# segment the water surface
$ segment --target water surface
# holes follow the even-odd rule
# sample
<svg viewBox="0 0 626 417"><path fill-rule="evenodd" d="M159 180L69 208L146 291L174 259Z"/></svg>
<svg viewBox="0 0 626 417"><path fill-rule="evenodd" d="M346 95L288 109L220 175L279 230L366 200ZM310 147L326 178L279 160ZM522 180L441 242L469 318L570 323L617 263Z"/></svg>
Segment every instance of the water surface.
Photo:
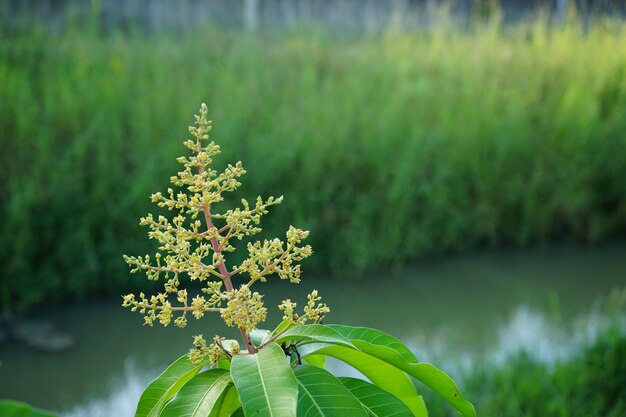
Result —
<svg viewBox="0 0 626 417"><path fill-rule="evenodd" d="M283 282L263 284L257 290L266 294L266 304L270 311L268 327L278 322L280 315L274 306L284 298L291 298L302 305L308 292L317 288L331 309L326 321L359 326L370 326L389 332L407 343L422 360L431 360L454 376L467 362L502 358L519 348L530 348L548 362L568 354L568 340L575 337L571 325L574 319L587 315L594 301L609 294L613 288L626 286L626 243L618 243L596 248L564 246L521 251L498 251L445 258L402 269L395 273L379 273L358 281L340 281L305 275L300 286ZM20 400L73 417L90 416L131 416L142 389L171 362L188 350L194 334L203 333L207 339L216 334L236 337L236 332L225 330L218 317L209 316L183 329L142 326L142 317L119 307L119 299L107 300L37 312L32 316L54 321L63 330L75 336L78 341L72 350L58 354L38 353L13 343L0 347L0 397Z"/></svg>

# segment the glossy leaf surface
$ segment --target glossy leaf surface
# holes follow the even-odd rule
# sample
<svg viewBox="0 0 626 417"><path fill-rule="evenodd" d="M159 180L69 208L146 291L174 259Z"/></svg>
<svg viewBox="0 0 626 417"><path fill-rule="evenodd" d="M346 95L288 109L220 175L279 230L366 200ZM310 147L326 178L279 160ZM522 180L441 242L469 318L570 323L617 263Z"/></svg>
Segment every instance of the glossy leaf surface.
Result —
<svg viewBox="0 0 626 417"><path fill-rule="evenodd" d="M380 346L365 342L354 340L353 343L362 351L387 363L405 372L419 381L431 389L438 394L461 413L464 417L476 417L474 406L469 402L463 399L462 394L453 380L446 374L431 364L425 363L406 362L400 354L394 349L384 346Z"/></svg>
<svg viewBox="0 0 626 417"><path fill-rule="evenodd" d="M271 331L264 329L253 329L250 333L250 340L252 341L253 345L258 347L258 346L262 344L265 339L271 335Z"/></svg>
<svg viewBox="0 0 626 417"><path fill-rule="evenodd" d="M229 371L221 369L212 369L196 375L185 385L180 390L174 399L167 404L160 415L163 417L207 417L218 403L224 391L230 383L231 379Z"/></svg>
<svg viewBox="0 0 626 417"><path fill-rule="evenodd" d="M237 390L235 386L232 382L227 386L219 400L211 412L210 417L229 417L233 414L235 410L241 407Z"/></svg>
<svg viewBox="0 0 626 417"><path fill-rule="evenodd" d="M192 378L206 365L206 362L196 365L192 364L185 354L168 367L164 372L148 385L142 394L139 401L135 417L157 417L167 402Z"/></svg>
<svg viewBox="0 0 626 417"><path fill-rule="evenodd" d="M398 367L427 386L442 397L465 417L476 417L476 413L473 404L463 398L455 382L446 374L431 364L425 363L399 363Z"/></svg>
<svg viewBox="0 0 626 417"><path fill-rule="evenodd" d="M324 342L353 347L349 340L328 326L316 324L310 324L296 327L288 330L275 340L278 343L287 342L295 340L308 339L318 342Z"/></svg>
<svg viewBox="0 0 626 417"><path fill-rule="evenodd" d="M317 366L317 367L321 368L325 368L326 358L326 356L322 355L309 355L304 358L302 358L302 361L311 365Z"/></svg>
<svg viewBox="0 0 626 417"><path fill-rule="evenodd" d="M464 417L476 417L475 409L471 403L463 399L460 391L455 383L447 374L430 364L426 363L418 363L413 354L403 344L393 337L374 329L362 328L356 328L348 326L334 325L329 326L349 339L359 350L384 361L407 373L437 393L461 413ZM406 360L412 357L415 360Z"/></svg>
<svg viewBox="0 0 626 417"><path fill-rule="evenodd" d="M402 359L408 362L418 362L414 354L401 342L399 340L388 334L379 330L363 327L355 327L331 324L325 326L332 329L354 343L364 342L372 345L388 347L398 353Z"/></svg>
<svg viewBox="0 0 626 417"><path fill-rule="evenodd" d="M292 417L296 415L298 392L298 388L295 376L283 351L276 343L270 343L256 354L240 354L234 357L231 364L231 375L237 389L246 416L265 417Z"/></svg>
<svg viewBox="0 0 626 417"><path fill-rule="evenodd" d="M335 377L327 371L312 365L303 365L296 368L294 371L298 384L299 393L298 398L297 417L368 417L368 415L355 396Z"/></svg>
<svg viewBox="0 0 626 417"><path fill-rule="evenodd" d="M393 395L373 384L357 378L340 377L339 380L362 404L366 409L371 417L413 417L413 413L403 402Z"/></svg>
<svg viewBox="0 0 626 417"><path fill-rule="evenodd" d="M302 357L306 357L310 354L332 356L352 366L381 388L394 395L407 405L414 415L420 417L426 417L428 414L421 396L419 396L412 381L404 372L389 364L373 356L355 349L343 346L321 343L310 343L304 345L299 348Z"/></svg>

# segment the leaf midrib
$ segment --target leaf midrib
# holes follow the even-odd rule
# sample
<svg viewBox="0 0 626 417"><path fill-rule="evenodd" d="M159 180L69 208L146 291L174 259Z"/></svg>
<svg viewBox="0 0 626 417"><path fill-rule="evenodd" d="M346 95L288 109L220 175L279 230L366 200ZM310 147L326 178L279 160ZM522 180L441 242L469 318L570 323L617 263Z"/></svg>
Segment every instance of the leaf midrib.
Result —
<svg viewBox="0 0 626 417"><path fill-rule="evenodd" d="M230 377L229 373L225 373L225 374L217 378L205 392L201 399L197 404L191 415L191 416L195 416L197 412L207 395L211 392L213 387L219 382L220 382L222 378Z"/></svg>
<svg viewBox="0 0 626 417"><path fill-rule="evenodd" d="M264 395L266 402L270 415L270 417L274 417L272 410L270 406L269 398L264 379L264 375L261 369L258 357L255 357L255 366L256 364L258 370L261 377L261 384L263 389Z"/></svg>
<svg viewBox="0 0 626 417"><path fill-rule="evenodd" d="M300 387L302 387L311 400L311 401L319 411L320 415L324 415L321 408L318 405L310 391L306 389L306 387L298 380L296 380L296 381Z"/></svg>

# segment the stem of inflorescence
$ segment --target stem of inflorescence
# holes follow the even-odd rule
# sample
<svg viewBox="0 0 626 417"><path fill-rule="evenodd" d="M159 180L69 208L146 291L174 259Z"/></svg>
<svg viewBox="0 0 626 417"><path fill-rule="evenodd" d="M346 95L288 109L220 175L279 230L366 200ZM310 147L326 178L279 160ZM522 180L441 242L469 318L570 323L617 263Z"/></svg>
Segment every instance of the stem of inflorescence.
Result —
<svg viewBox="0 0 626 417"><path fill-rule="evenodd" d="M234 288L230 278L230 274L227 269L223 256L220 256L221 260L219 265L219 269L227 291L233 291ZM243 340L249 353L252 354L256 353L256 350L250 339L249 335L241 326L239 329ZM208 204L205 203L202 207L206 224L207 230L211 230L214 226L212 220ZM214 251L218 256L221 255L221 248L216 235L214 237L210 239L211 244ZM203 135L201 130L198 135L198 140L197 144L198 148L198 153L201 149L201 143L199 138ZM203 175L203 167L198 168L200 175Z"/></svg>

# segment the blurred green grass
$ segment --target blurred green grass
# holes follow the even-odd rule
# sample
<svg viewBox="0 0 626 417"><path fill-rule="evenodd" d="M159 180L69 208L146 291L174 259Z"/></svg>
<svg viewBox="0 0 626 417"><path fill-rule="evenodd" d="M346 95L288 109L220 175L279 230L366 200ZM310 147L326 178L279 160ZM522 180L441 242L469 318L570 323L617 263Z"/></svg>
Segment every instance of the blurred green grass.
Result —
<svg viewBox="0 0 626 417"><path fill-rule="evenodd" d="M482 365L475 367L463 382L464 397L471 399L479 415L492 416L523 417L584 417L593 416L616 417L623 416L626 411L626 338L622 329L616 324L600 334L595 342L586 347L576 356L549 366L534 358L531 352L522 352L510 358L502 365ZM454 411L435 395L425 390L426 401L431 415L450 417L458 415Z"/></svg>
<svg viewBox="0 0 626 417"><path fill-rule="evenodd" d="M113 32L105 34L75 25L55 33L37 25L4 27L0 34L0 248L2 304L18 308L58 298L124 290L143 280L131 280L120 255L146 253L145 231L137 226L139 216L150 210L148 194L168 187L167 179L179 168L173 159L184 151L181 143L200 103L206 102L215 125L212 138L224 148L218 164L242 160L249 173L243 180L242 195L285 195L285 201L265 223L268 235L282 233L290 223L312 231L310 240L317 254L304 268L325 268L351 275L440 253L497 245L525 245L548 240L600 241L625 234L626 222L626 36L622 25L611 21L597 22L585 33L574 23L557 29L540 20L507 28L487 23L462 32L448 29L424 32L342 35L309 31L250 35L209 30L151 34Z"/></svg>
<svg viewBox="0 0 626 417"><path fill-rule="evenodd" d="M520 345L508 354L487 354L478 360L467 357L457 373L463 375L459 379L465 397L471 399L479 415L517 417L582 417L593 416L616 417L626 415L626 288L617 287L607 297L596 300L588 313L579 317L567 326L555 325L551 332L524 347ZM457 414L439 396L427 390L422 390L431 415L452 417ZM550 321L558 324L558 319L554 317Z"/></svg>

